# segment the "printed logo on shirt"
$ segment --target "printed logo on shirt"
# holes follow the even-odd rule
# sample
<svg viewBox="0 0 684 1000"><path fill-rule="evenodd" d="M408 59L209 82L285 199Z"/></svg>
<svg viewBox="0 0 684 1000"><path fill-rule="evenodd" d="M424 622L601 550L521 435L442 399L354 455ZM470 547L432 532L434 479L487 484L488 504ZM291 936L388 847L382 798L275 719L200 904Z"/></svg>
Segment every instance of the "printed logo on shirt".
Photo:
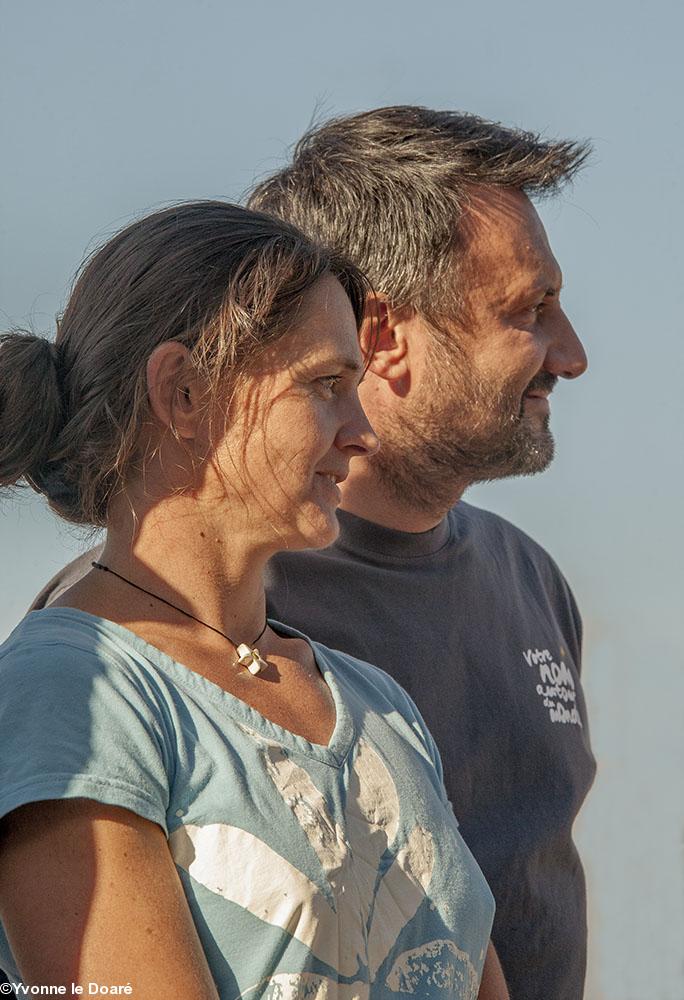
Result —
<svg viewBox="0 0 684 1000"><path fill-rule="evenodd" d="M336 971L334 978L312 972L279 972L240 993L243 1000L370 1000L379 971L392 952L401 933L426 898L435 863L435 850L431 833L418 824L398 843L400 808L396 786L382 759L368 743L360 739L350 782L344 829L336 822L309 773L276 744L267 743L262 751L266 771L300 826L320 862L327 892L250 831L222 823L180 826L168 840L175 863L210 891L240 906L306 945L314 956ZM448 940L434 939L396 957L379 993L410 993L424 997L476 1000L479 978L470 956ZM381 876L381 860L393 849L394 859ZM338 981L339 974L355 981L344 984Z"/></svg>
<svg viewBox="0 0 684 1000"><path fill-rule="evenodd" d="M528 648L522 654L528 666L532 668L538 677L536 691L548 713L552 723L576 725L584 727L576 703L577 697L574 678L571 671L562 658L566 652L561 646L559 658L555 659L549 649Z"/></svg>

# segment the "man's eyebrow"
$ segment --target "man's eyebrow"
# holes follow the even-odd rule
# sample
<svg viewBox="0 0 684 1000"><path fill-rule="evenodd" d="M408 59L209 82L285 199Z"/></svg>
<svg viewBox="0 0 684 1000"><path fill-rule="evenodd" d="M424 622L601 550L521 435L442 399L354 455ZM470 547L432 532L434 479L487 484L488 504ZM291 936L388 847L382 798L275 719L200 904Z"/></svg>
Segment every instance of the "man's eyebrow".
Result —
<svg viewBox="0 0 684 1000"><path fill-rule="evenodd" d="M541 296L558 298L562 289L562 277L556 282L540 282L531 288L528 293L532 297Z"/></svg>

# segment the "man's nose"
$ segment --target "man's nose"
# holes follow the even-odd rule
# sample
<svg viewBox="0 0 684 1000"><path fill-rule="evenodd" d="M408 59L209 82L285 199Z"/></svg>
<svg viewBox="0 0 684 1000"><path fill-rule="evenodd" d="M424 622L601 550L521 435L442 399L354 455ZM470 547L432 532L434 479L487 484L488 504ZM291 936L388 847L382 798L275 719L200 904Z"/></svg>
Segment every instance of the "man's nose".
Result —
<svg viewBox="0 0 684 1000"><path fill-rule="evenodd" d="M545 369L557 376L568 379L577 378L585 372L588 366L588 359L583 346L568 317L561 313L557 321L557 325L546 358Z"/></svg>

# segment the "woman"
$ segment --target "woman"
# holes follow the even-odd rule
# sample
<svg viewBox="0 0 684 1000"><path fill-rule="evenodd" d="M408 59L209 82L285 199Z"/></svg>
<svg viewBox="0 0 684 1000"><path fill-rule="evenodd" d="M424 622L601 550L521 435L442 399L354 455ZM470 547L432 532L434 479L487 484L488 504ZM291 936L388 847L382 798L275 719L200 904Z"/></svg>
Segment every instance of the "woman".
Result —
<svg viewBox="0 0 684 1000"><path fill-rule="evenodd" d="M15 980L153 1000L182 998L305 997L476 996L493 910L492 896L460 837L443 790L438 754L412 702L385 674L266 619L261 570L277 549L328 545L337 533L338 487L353 456L372 453L378 444L357 399L364 363L358 337L365 287L360 273L274 219L215 201L168 208L126 228L91 259L76 284L53 345L34 337L9 333L0 345L0 485L28 481L66 520L108 528L100 562L49 609L29 614L0 649L2 772L0 784L0 963Z"/></svg>

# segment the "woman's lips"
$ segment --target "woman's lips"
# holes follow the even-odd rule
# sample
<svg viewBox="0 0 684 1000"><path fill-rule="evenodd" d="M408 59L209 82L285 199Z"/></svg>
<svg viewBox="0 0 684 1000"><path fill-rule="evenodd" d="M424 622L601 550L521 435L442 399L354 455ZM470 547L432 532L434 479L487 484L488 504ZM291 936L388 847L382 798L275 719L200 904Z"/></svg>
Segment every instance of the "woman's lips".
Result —
<svg viewBox="0 0 684 1000"><path fill-rule="evenodd" d="M337 504L341 501L341 492L337 483L343 481L346 475L340 475L333 473L318 472L316 475L324 484L324 489L334 497Z"/></svg>

